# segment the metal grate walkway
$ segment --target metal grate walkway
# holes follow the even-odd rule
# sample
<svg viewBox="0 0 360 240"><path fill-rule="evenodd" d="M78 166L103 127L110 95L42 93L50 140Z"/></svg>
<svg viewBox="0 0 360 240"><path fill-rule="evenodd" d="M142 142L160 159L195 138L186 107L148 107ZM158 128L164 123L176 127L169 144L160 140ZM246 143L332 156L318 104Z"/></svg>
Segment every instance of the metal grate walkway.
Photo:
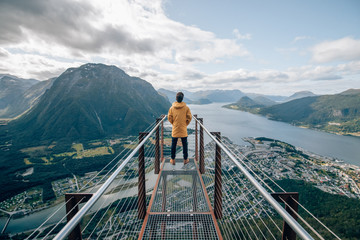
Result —
<svg viewBox="0 0 360 240"><path fill-rule="evenodd" d="M197 165L192 158L188 164L184 166L182 159L176 159L176 165L171 165L168 158L163 163L157 180L144 221L139 237L139 239L222 239L220 231Z"/></svg>

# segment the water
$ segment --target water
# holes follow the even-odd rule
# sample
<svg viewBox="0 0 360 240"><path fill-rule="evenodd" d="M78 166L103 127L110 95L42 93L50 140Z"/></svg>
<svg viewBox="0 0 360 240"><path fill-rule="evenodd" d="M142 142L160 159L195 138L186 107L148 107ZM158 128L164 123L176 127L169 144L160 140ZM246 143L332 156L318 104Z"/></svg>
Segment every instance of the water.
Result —
<svg viewBox="0 0 360 240"><path fill-rule="evenodd" d="M233 141L238 144L244 144L242 137L268 137L286 142L298 147L300 147L317 154L337 158L354 165L360 166L360 137L344 136L308 129L300 128L286 123L270 120L265 117L245 112L220 107L226 104L213 103L208 105L189 105L192 114L196 114L204 119L204 124L209 131L220 131L222 135L229 137Z"/></svg>
<svg viewBox="0 0 360 240"><path fill-rule="evenodd" d="M237 144L244 144L242 137L267 137L283 141L321 155L338 158L343 160L348 163L360 166L360 138L348 136L343 136L307 129L296 127L289 124L270 120L264 117L245 112L227 109L220 107L225 104L217 104L205 105L189 105L193 114L198 114L198 117L204 118L204 125L211 131L220 131L222 135L228 137ZM60 206L56 206L39 212L28 215L18 219L12 219L8 227L7 232L20 232L26 230L35 228L41 224L46 218L56 210ZM120 193L121 197L130 196L136 194L135 188L126 193ZM54 222L61 218L64 214L64 209L55 217ZM156 176L147 176L152 185L156 180ZM0 224L1 230L6 221L6 218L0 218ZM189 135L189 144L192 144L191 137ZM105 198L111 197L107 195ZM99 202L97 206L101 205Z"/></svg>

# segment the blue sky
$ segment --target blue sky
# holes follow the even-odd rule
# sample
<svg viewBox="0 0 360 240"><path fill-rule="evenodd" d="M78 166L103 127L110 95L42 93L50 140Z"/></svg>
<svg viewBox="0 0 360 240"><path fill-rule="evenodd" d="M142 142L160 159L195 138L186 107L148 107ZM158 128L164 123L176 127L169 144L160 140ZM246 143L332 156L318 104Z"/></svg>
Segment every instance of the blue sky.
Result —
<svg viewBox="0 0 360 240"><path fill-rule="evenodd" d="M123 69L130 75L141 77L153 84L155 88L166 88L171 90L186 89L191 91L213 89L237 89L247 92L270 94L290 95L297 91L309 90L318 94L337 93L350 88L360 88L360 1L340 0L262 1L166 0L143 1L139 0L80 0L75 2L70 0L55 1L28 0L9 1L5 0L0 2L0 73L9 73L20 77L44 80L51 77L57 76L70 67L76 67L88 62L98 62L115 65Z"/></svg>
<svg viewBox="0 0 360 240"><path fill-rule="evenodd" d="M166 13L170 18L188 25L194 25L204 30L210 31L222 38L233 38L235 28L242 34L250 34L251 40L240 40L258 61L249 61L249 59L231 59L226 66L231 70L239 64L244 67L254 70L270 67L284 70L290 67L310 64L307 49L318 43L340 39L347 36L360 39L360 1L325 1L313 0L291 1L287 0L263 1L229 1L199 0L195 1L185 0L183 1L167 1L165 5ZM215 71L210 66L207 71Z"/></svg>

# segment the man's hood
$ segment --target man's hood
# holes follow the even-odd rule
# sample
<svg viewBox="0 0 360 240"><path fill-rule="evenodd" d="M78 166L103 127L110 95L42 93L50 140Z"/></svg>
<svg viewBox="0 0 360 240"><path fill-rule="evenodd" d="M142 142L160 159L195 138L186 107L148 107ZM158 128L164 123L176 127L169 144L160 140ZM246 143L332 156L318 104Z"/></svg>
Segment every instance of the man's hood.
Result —
<svg viewBox="0 0 360 240"><path fill-rule="evenodd" d="M178 103L177 101L173 103L172 106L177 109L178 109L182 108L186 106L186 103L184 102L179 103L179 101Z"/></svg>

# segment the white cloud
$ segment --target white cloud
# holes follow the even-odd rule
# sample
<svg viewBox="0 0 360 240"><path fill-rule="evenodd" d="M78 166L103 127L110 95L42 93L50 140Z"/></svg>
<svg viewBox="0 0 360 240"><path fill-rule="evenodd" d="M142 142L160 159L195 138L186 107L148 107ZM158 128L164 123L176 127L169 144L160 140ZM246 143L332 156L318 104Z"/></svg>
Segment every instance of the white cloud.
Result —
<svg viewBox="0 0 360 240"><path fill-rule="evenodd" d="M207 89L237 89L244 90L249 89L254 92L270 94L275 94L273 93L288 95L289 91L294 92L296 88L303 90L312 90L319 93L323 90L329 91L329 85L338 92L341 89L345 90L351 86L342 83L349 83L348 76L352 76L360 73L360 61L355 62L351 62L334 66L313 66L309 65L305 66L289 68L283 71L279 71L274 69L266 69L258 71L252 71L245 69L239 69L235 70L218 72L214 74L208 74L199 72L187 81L179 81L180 77L172 77L173 81L177 83L176 86L170 84L166 87L175 90L180 87L195 90L202 90L205 85ZM335 85L339 85L341 87L334 88ZM191 86L188 84L191 80ZM358 86L360 88L360 80Z"/></svg>
<svg viewBox="0 0 360 240"><path fill-rule="evenodd" d="M12 74L24 78L34 78L40 80L44 80L48 79L52 77L58 76L68 68L73 67L77 67L83 64L83 62L71 61L66 62L64 61L60 61L36 54L25 54L13 53L7 52L6 61L0 61L0 72Z"/></svg>
<svg viewBox="0 0 360 240"><path fill-rule="evenodd" d="M220 38L215 33L175 21L166 16L163 9L163 0L146 1L138 0L127 1L109 0L65 0L61 1L53 0L19 0L17 1L0 1L0 71L26 78L46 79L57 75L69 67L75 67L87 62L99 62L115 65L125 70L128 74L144 78L158 88L162 87L172 89L234 89L254 89L258 92L286 91L292 87L316 84L325 86L327 83L336 84L341 77L360 74L360 49L360 41L349 37L333 41L320 43L311 49L314 62L322 63L338 60L355 60L334 66L306 66L291 68L281 71L276 69L252 70L241 68L241 61L256 57L242 44L253 37L248 33L242 33L237 29L233 29L233 38ZM199 66L207 68L206 62L216 66L225 66L232 59L231 67L240 62L233 70L226 71L222 70L212 74L200 70ZM283 48L278 48L277 52L286 53L300 51L296 48L287 46ZM298 36L293 41L294 43L311 38L307 36ZM269 66L272 60L266 59ZM260 63L262 59L254 59Z"/></svg>
<svg viewBox="0 0 360 240"><path fill-rule="evenodd" d="M343 61L360 60L360 39L355 39L351 37L347 37L332 41L326 41L316 45L311 49L313 55L312 58L313 61L319 63L323 63L335 61Z"/></svg>
<svg viewBox="0 0 360 240"><path fill-rule="evenodd" d="M44 3L40 0L34 0L30 2L25 0L19 2L5 1L0 3L0 46L4 49L20 49L23 54L38 55L42 58L46 56L51 60L62 58L67 59L77 59L73 62L92 62L99 58L105 59L106 63L117 65L124 68L136 68L143 72L149 72L149 68L159 68L165 71L172 71L179 72L179 69L193 70L192 65L201 62L205 63L216 62L225 57L242 57L250 55L244 46L233 39L218 38L214 33L192 26L188 26L170 19L163 13L162 0L146 1L120 1L108 0L96 1L80 0L75 2L67 0L62 1L50 0ZM30 72L38 67L34 65L27 64L19 67L22 74L26 69ZM19 64L24 64L21 60Z"/></svg>
<svg viewBox="0 0 360 240"><path fill-rule="evenodd" d="M252 38L251 34L248 33L243 35L241 34L240 33L238 29L234 29L233 32L233 33L237 39L241 40L243 39L250 40Z"/></svg>
<svg viewBox="0 0 360 240"><path fill-rule="evenodd" d="M298 36L296 37L295 37L293 41L292 42L292 43L296 43L296 42L308 39L312 39L311 38L310 36Z"/></svg>

